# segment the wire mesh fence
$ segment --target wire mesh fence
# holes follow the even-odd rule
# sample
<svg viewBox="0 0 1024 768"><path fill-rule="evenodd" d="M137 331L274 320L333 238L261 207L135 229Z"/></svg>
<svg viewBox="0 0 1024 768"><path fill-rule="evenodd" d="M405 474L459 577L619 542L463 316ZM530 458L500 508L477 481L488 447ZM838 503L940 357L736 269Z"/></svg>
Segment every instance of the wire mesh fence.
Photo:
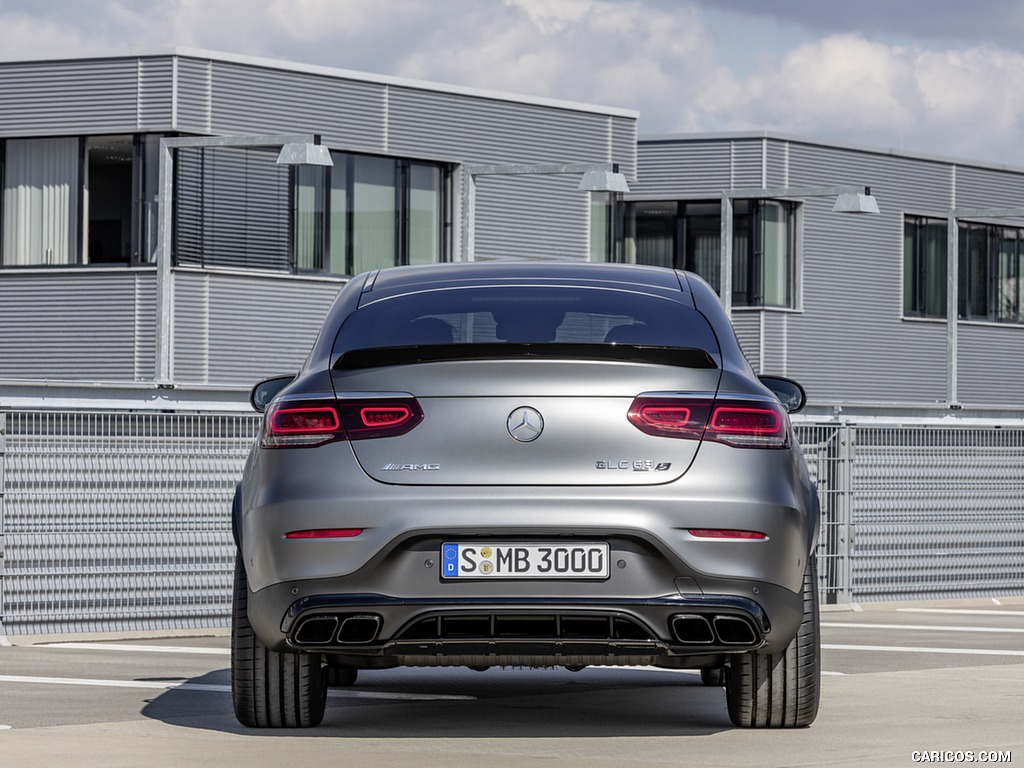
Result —
<svg viewBox="0 0 1024 768"><path fill-rule="evenodd" d="M230 500L259 423L256 414L17 411L0 412L0 635L220 628L228 623L234 550L230 528ZM934 597L976 597L1024 593L1024 429L800 423L795 428L820 496L822 524L818 550L822 599L830 603Z"/></svg>
<svg viewBox="0 0 1024 768"><path fill-rule="evenodd" d="M839 425L803 425L796 427L810 468L816 478L823 513L818 562L827 601L836 602L930 598L982 597L1024 593L1024 429L1003 427Z"/></svg>
<svg viewBox="0 0 1024 768"><path fill-rule="evenodd" d="M7 633L19 634L211 627L224 624L230 608L230 574L235 559L230 530L230 501L257 424L255 415L156 413L0 412L3 441L0 477L0 531L3 535L5 565L0 578L1 620Z"/></svg>

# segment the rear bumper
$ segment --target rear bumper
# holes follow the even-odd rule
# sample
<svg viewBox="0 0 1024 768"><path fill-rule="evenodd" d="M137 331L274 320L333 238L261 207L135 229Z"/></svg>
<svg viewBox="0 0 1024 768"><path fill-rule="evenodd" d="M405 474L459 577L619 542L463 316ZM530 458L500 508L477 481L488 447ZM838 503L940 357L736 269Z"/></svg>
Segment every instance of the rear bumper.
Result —
<svg viewBox="0 0 1024 768"><path fill-rule="evenodd" d="M401 598L376 594L319 594L297 599L275 588L249 595L250 620L263 642L278 650L324 653L341 663L357 667L415 666L560 666L613 664L688 666L705 659L708 665L726 655L754 651L770 652L784 647L796 631L802 617L802 596L765 584L757 591L760 599L728 594L672 594L642 598L493 598L470 597L441 600L434 598Z"/></svg>

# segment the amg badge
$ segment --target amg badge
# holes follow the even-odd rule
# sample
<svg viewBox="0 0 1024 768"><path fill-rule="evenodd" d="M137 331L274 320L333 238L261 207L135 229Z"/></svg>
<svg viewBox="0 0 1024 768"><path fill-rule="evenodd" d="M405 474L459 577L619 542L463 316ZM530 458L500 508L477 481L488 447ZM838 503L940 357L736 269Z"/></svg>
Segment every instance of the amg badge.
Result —
<svg viewBox="0 0 1024 768"><path fill-rule="evenodd" d="M386 464L381 467L381 471L435 471L440 470L440 464L434 463L406 463L402 464L394 463Z"/></svg>

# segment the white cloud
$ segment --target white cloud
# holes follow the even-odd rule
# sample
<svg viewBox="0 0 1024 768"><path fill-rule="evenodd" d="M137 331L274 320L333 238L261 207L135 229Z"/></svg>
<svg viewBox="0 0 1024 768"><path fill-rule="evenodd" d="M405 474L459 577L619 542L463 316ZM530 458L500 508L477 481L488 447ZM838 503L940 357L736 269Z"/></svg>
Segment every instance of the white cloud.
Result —
<svg viewBox="0 0 1024 768"><path fill-rule="evenodd" d="M792 49L772 66L742 82L724 98L706 94L704 115L718 127L737 129L770 129L814 137L979 159L1024 164L1024 156L1016 146L1024 110L1024 96L1016 85L1024 76L1024 56L989 46L937 52L910 46L888 46L853 35L836 35Z"/></svg>

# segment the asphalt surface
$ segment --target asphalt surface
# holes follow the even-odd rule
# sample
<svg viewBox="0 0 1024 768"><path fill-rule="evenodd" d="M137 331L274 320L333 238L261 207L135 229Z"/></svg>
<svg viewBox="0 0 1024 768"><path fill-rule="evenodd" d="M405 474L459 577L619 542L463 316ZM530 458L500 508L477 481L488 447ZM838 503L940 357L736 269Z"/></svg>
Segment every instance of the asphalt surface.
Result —
<svg viewBox="0 0 1024 768"><path fill-rule="evenodd" d="M819 717L811 728L791 731L750 731L733 728L728 719L723 689L702 686L697 673L628 668L591 668L575 673L564 670L397 669L362 673L355 687L331 690L324 724L313 730L251 730L240 727L232 716L227 636L156 638L7 638L16 644L0 648L0 767L13 768L47 766L215 766L297 765L494 767L503 766L884 766L969 762L1024 763L1024 598L874 606L822 612L824 692Z"/></svg>

